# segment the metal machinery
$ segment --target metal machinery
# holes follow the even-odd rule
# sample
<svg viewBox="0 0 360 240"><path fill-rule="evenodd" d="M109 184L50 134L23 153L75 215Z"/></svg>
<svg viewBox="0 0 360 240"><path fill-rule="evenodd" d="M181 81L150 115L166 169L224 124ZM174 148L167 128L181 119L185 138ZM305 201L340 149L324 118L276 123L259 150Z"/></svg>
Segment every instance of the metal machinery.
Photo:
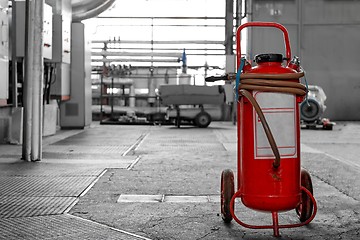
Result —
<svg viewBox="0 0 360 240"><path fill-rule="evenodd" d="M326 109L325 102L326 96L323 90L320 86L310 85L308 87L308 92L306 101L302 102L300 108L301 128L321 128L327 130L332 130L335 123L330 121L328 118L322 118L323 114Z"/></svg>
<svg viewBox="0 0 360 240"><path fill-rule="evenodd" d="M43 47L44 69L43 71L44 75L43 102L44 109L43 118L43 136L55 134L57 123L58 105L55 100L59 103L70 99L70 57L71 53L70 49L71 33L71 0L65 0L57 1L51 0L47 0L44 6L43 37L44 43ZM25 17L26 5L25 1L14 1L13 9L15 18L14 25L16 32L16 54L18 65L17 73L18 82L22 84L24 71L20 64L24 62L25 54L25 29L26 23ZM22 88L19 89L20 94L19 105L22 105ZM60 127L62 124L62 117L60 120Z"/></svg>
<svg viewBox="0 0 360 240"><path fill-rule="evenodd" d="M52 12L51 16L52 22L52 28L53 38L51 43L52 49L52 57L44 60L44 125L44 129L51 129L48 135L56 133L56 126L58 110L58 107L62 102L70 99L70 79L71 45L71 1L67 0L55 1L47 1L52 7ZM62 127L64 118L60 117L59 125Z"/></svg>
<svg viewBox="0 0 360 240"><path fill-rule="evenodd" d="M80 22L73 22L71 25L71 52L72 50L70 68L72 69L70 75L71 79L70 86L71 91L69 100L62 102L60 106L60 119L62 128L83 128L90 125L91 121L91 78L90 80L91 72L91 60L90 41L86 32L86 28L84 24Z"/></svg>
<svg viewBox="0 0 360 240"><path fill-rule="evenodd" d="M273 229L274 236L280 236L279 229L284 228L300 227L310 223L316 215L317 208L313 193L310 174L300 166L300 122L299 105L303 100L306 93L306 87L301 84L299 80L304 74L297 58L291 59L290 42L286 28L278 23L268 22L250 22L240 26L237 30L236 38L237 42L237 61L238 71L236 77L236 94L238 101L237 106L238 144L237 191L235 191L234 174L230 169L224 170L221 177L221 211L223 220L228 223L233 219L242 226L254 229ZM252 66L245 58L241 58L240 36L241 30L248 27L275 28L281 30L283 34L286 48L286 58L279 54L260 54L255 57L256 66ZM239 198L246 207L259 211L272 212L273 225L253 225L245 223L238 218L235 209L235 198ZM295 209L301 222L295 224L279 225L278 212L287 211Z"/></svg>
<svg viewBox="0 0 360 240"><path fill-rule="evenodd" d="M225 94L222 86L203 86L181 85L160 85L160 97L162 104L169 106L167 112L167 119L179 128L182 122L189 122L200 128L204 128L208 127L212 120L220 120L222 115L220 105L225 102Z"/></svg>
<svg viewBox="0 0 360 240"><path fill-rule="evenodd" d="M1 28L0 35L0 67L3 73L0 82L0 143L22 143L27 152L41 152L41 136L55 134L57 126L81 128L90 124L91 118L91 87L86 76L90 76L90 61L90 51L86 51L85 32L82 27L80 21L97 15L111 6L116 0L97 1L89 0L46 0L45 2L37 1L14 0L10 1L0 0L0 9ZM78 44L74 58L75 63L71 66L71 25L73 21L76 37L74 45ZM28 151L33 144L37 150ZM61 109L60 119L58 116L59 104ZM42 19L41 23L34 21L34 19ZM72 67L73 75L69 74ZM29 40L25 43L26 35ZM24 46L30 44L28 48Z"/></svg>
<svg viewBox="0 0 360 240"><path fill-rule="evenodd" d="M0 118L6 121L0 121L0 142L18 144L22 143L23 125L23 108L24 82L25 68L24 64L25 54L25 38L26 32L25 15L25 1L0 1L1 34L0 57L1 59L0 64L2 75L0 82ZM43 25L43 47L42 45L43 58L48 60L52 58L52 8L49 4L44 4ZM9 36L11 40L9 45Z"/></svg>
<svg viewBox="0 0 360 240"><path fill-rule="evenodd" d="M176 68L171 69L149 68L143 67L139 68L128 65L103 64L101 71L98 73L100 79L93 80L93 117L98 118L101 124L153 124L159 121L163 122L166 112L166 108L160 106L157 92L160 84L165 84L169 78L173 80L176 75ZM171 76L167 75L168 70L172 72Z"/></svg>
<svg viewBox="0 0 360 240"><path fill-rule="evenodd" d="M71 5L70 1L66 0L62 0L60 1L50 1L53 7L53 34L54 32L53 41L53 55L51 59L45 62L45 74L47 74L47 78L45 79L46 85L47 102L50 98L55 99L59 102L66 101L70 99L70 74L71 52Z"/></svg>

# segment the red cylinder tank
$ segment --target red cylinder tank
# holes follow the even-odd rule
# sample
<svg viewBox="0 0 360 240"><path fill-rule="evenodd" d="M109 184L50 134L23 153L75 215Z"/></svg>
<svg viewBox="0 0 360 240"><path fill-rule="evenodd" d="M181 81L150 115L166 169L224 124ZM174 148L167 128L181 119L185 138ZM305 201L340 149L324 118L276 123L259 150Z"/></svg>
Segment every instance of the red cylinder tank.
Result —
<svg viewBox="0 0 360 240"><path fill-rule="evenodd" d="M241 193L241 198L244 205L250 208L261 211L284 211L296 208L300 201L301 192L300 187L300 130L299 103L303 99L294 94L256 91L249 91L258 103L264 114L278 147L280 155L280 166L276 168L272 166L275 158L258 115L254 108L247 98L241 97L238 104L238 188ZM260 54L255 57L256 66L249 69L243 73L280 74L297 72L293 69L283 66L283 56L280 54ZM298 82L299 78L292 80L283 80Z"/></svg>

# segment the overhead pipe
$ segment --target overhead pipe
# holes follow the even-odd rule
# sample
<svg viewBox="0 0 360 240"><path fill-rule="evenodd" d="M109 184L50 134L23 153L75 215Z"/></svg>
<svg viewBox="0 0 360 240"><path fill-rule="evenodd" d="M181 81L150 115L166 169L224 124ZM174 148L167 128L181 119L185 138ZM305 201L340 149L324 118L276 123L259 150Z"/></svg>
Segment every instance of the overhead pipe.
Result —
<svg viewBox="0 0 360 240"><path fill-rule="evenodd" d="M97 1L89 0L73 0L72 3L72 21L75 22L79 22L86 19L92 18L97 16L106 10L114 4L116 0Z"/></svg>
<svg viewBox="0 0 360 240"><path fill-rule="evenodd" d="M174 58L172 59L146 59L140 58L142 59L136 58L116 58L110 59L105 58L101 59L93 59L90 61L95 62L115 62L164 62L162 63L171 62L179 62L179 59Z"/></svg>
<svg viewBox="0 0 360 240"><path fill-rule="evenodd" d="M200 20L198 19L207 20L224 20L224 17L211 17L207 16L189 17L169 16L163 16L165 17L160 16L156 17L150 16L100 16L97 18L110 19L155 19L153 20L162 19L168 19L185 20L183 19L190 20L188 19L195 20Z"/></svg>
<svg viewBox="0 0 360 240"><path fill-rule="evenodd" d="M111 44L115 43L130 44L208 44L206 45L212 44L216 45L219 44L223 45L224 43L224 41L209 40L157 40L153 41L149 40L93 40L92 43L98 43Z"/></svg>
<svg viewBox="0 0 360 240"><path fill-rule="evenodd" d="M81 10L81 8L83 12L86 12L91 10L97 7L101 4L108 1L108 0L103 1L91 0L71 0L71 5L73 9Z"/></svg>
<svg viewBox="0 0 360 240"><path fill-rule="evenodd" d="M119 49L124 50L150 50L152 49L156 51L158 50L169 51L181 51L184 49L182 48L174 48L176 47L170 48L160 48L142 47L112 47L108 49L115 50ZM224 49L222 48L186 48L187 51L224 51ZM91 48L94 49L104 49L104 47L97 47L95 46ZM189 54L187 53L187 55L191 55Z"/></svg>
<svg viewBox="0 0 360 240"><path fill-rule="evenodd" d="M155 52L151 53L141 52L108 52L110 51L96 52L94 51L90 54L93 56L137 56L156 57L170 57L181 58L183 54L179 53L175 53ZM216 49L216 50L220 51L216 53L207 53L205 54L209 56L222 56L224 55L223 51L225 50L221 49ZM187 57L188 55L197 56L201 56L205 55L204 53L186 53ZM209 51L209 49L205 49L202 51Z"/></svg>
<svg viewBox="0 0 360 240"><path fill-rule="evenodd" d="M92 72L94 73L101 74L103 69L103 65L92 65ZM177 65L162 65L160 66L154 66L154 68L156 68L160 67L166 69L180 69L181 67ZM190 65L189 67L188 65L188 69L193 69L197 70L206 67L203 65ZM145 66L141 65L142 66L131 66L131 69L144 69L148 70L149 68L149 66ZM207 67L212 69L216 69L223 70L217 65L207 65ZM148 77L147 75L146 78Z"/></svg>
<svg viewBox="0 0 360 240"><path fill-rule="evenodd" d="M179 58L183 55L181 53L169 52L154 52L150 53L144 52L137 52L111 51L102 51L100 52L92 52L92 56L146 56L165 57L175 57Z"/></svg>

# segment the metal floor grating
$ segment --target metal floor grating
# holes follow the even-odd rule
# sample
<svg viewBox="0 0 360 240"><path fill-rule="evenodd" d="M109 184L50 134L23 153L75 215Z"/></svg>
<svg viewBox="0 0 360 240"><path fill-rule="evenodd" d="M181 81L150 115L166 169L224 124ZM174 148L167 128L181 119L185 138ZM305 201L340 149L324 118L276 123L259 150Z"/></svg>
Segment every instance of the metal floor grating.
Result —
<svg viewBox="0 0 360 240"><path fill-rule="evenodd" d="M48 152L69 153L73 153L96 154L105 153L103 154L112 153L116 153L121 154L125 152L130 146L131 145L119 146L108 146L110 145L104 146L86 146L66 145L48 145L50 146L45 146L43 150L44 152Z"/></svg>
<svg viewBox="0 0 360 240"><path fill-rule="evenodd" d="M104 239L148 239L126 232L66 214L68 210L78 201L80 196L86 193L107 168L117 168L128 169L139 160L136 155L121 156L129 151L147 129L137 127L127 131L120 127L114 133L114 128L100 127L81 132L75 135L64 138L55 137L53 141L47 140L48 144L43 145L43 158L41 162L24 162L20 160L21 148L17 147L14 151L8 149L1 151L0 160L0 239Z"/></svg>
<svg viewBox="0 0 360 240"><path fill-rule="evenodd" d="M29 217L37 216L52 215L63 214L68 207L72 205L76 201L76 197L30 197L8 196L0 196L0 218L6 218Z"/></svg>
<svg viewBox="0 0 360 240"><path fill-rule="evenodd" d="M124 153L105 153L107 154L101 153L76 153L70 152L66 153L58 152L45 152L43 153L43 157L46 161L46 159L87 159L90 161L96 159L111 159L115 161L119 161L123 160L124 157L121 155Z"/></svg>
<svg viewBox="0 0 360 240"><path fill-rule="evenodd" d="M41 176L45 177L46 176L53 177L60 176L64 177L71 176L97 176L103 171L103 167L76 164L70 165L70 166L61 162L62 159L56 159L58 160L51 163L46 158L40 163L36 163L18 162L11 164L3 165L3 167L0 167L0 176L3 177L16 176L20 177L33 176L33 177L37 176Z"/></svg>
<svg viewBox="0 0 360 240"><path fill-rule="evenodd" d="M28 217L20 218L0 219L0 228L1 230L0 239L9 240L47 239L69 239L73 240L82 239L94 239L123 240L130 240L141 239L146 240L147 238L132 234L106 226L68 215L58 215L56 216L43 216L27 218Z"/></svg>
<svg viewBox="0 0 360 240"><path fill-rule="evenodd" d="M57 176L49 177L25 176L26 177L13 176L8 177L0 177L0 183L1 181L0 190L1 196L38 196L53 196L51 197L60 196L64 196L68 197L73 196L77 196L92 183L96 177L92 176L86 176L76 177L72 176L68 177Z"/></svg>

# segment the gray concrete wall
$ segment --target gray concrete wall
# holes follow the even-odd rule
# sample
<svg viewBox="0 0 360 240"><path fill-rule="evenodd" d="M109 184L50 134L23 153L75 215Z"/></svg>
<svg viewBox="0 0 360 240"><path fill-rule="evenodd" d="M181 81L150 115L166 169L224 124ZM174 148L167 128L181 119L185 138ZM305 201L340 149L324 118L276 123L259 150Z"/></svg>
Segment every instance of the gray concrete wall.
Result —
<svg viewBox="0 0 360 240"><path fill-rule="evenodd" d="M360 120L360 66L358 58L360 51L359 43L360 37L360 1L320 0L289 0L283 1L253 0L249 9L252 13L250 21L270 21L282 23L289 31L292 50L292 55L300 56L301 63L306 72L307 79L310 84L322 86L327 96L325 116L335 120ZM282 35L278 30L273 31L261 28L249 31L249 48L247 53L251 58L258 53L279 52L284 52Z"/></svg>

